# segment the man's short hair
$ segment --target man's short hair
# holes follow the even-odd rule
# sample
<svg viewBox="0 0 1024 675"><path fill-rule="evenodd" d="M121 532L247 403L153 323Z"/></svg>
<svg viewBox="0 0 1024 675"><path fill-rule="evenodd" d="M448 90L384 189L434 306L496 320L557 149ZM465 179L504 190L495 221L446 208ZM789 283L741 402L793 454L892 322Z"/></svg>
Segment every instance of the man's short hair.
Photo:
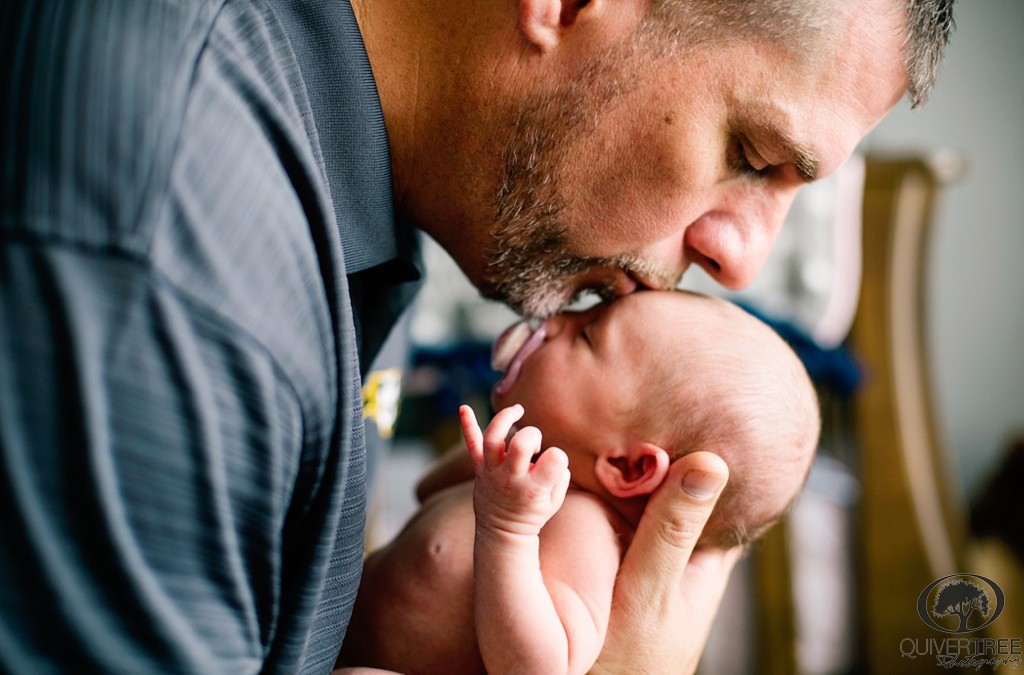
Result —
<svg viewBox="0 0 1024 675"><path fill-rule="evenodd" d="M663 36L667 35L675 45L690 46L707 41L761 38L806 50L812 57L826 49L840 18L854 0L653 0L647 24L648 28ZM904 62L908 80L908 95L912 107L916 108L926 101L937 77L939 65L954 26L953 9L954 0L892 0L901 4L906 17L904 25Z"/></svg>

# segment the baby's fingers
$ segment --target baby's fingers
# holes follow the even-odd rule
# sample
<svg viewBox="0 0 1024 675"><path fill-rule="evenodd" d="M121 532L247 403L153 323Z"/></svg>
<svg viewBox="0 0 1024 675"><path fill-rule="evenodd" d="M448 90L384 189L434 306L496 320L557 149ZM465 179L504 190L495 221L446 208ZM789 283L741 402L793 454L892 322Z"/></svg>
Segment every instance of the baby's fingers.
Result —
<svg viewBox="0 0 1024 675"><path fill-rule="evenodd" d="M515 474L524 474L530 471L530 466L533 456L540 452L542 435L537 427L526 427L516 432L509 443L507 460L509 470Z"/></svg>
<svg viewBox="0 0 1024 675"><path fill-rule="evenodd" d="M497 466L502 463L505 453L506 439L511 428L524 414L524 410L521 405L517 404L499 411L491 421L483 435L483 459L486 466Z"/></svg>
<svg viewBox="0 0 1024 675"><path fill-rule="evenodd" d="M570 474L568 470L568 457L564 451L556 447L550 447L539 456L535 464L534 471L535 480L543 485L550 485L556 488L555 493L564 492L568 485Z"/></svg>
<svg viewBox="0 0 1024 675"><path fill-rule="evenodd" d="M475 468L478 471L483 461L483 436L476 419L475 414L471 407L467 405L461 405L459 408L459 417L468 452Z"/></svg>

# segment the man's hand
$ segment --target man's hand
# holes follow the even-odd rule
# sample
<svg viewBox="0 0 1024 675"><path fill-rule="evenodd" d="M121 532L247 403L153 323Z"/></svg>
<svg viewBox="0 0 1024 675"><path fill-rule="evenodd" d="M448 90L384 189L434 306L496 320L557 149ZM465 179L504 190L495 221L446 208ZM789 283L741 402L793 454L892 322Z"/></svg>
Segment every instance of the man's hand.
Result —
<svg viewBox="0 0 1024 675"><path fill-rule="evenodd" d="M674 462L666 479L649 501L632 542L624 558L616 583L609 626L603 650L591 673L600 674L642 673L646 675L694 673L732 569L740 556L741 550L694 549L704 526L728 478L728 470L723 460L710 452L695 452Z"/></svg>

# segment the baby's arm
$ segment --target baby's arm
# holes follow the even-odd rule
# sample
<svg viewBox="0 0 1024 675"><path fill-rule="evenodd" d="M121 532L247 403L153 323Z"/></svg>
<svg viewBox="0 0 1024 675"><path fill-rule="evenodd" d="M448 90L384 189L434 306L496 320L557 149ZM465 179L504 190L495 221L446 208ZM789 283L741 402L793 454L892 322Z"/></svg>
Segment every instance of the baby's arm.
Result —
<svg viewBox="0 0 1024 675"><path fill-rule="evenodd" d="M474 551L474 604L477 639L488 672L585 672L595 661L603 643L618 557L614 536L596 544L612 550L593 557L602 561L595 565L583 564L569 546L561 546L545 533L545 569L542 575L540 531L562 505L569 481L568 459L562 450L550 447L531 464L541 447L540 432L531 426L518 431L505 447L509 429L524 414L520 405L500 410L482 435L470 408L462 406L460 418L477 477L474 492L476 523Z"/></svg>

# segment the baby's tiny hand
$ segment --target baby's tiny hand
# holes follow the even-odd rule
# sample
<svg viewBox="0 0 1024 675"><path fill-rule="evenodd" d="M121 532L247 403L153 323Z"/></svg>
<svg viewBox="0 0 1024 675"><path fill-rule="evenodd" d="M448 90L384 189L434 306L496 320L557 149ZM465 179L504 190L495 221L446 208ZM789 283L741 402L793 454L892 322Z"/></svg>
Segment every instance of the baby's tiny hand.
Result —
<svg viewBox="0 0 1024 675"><path fill-rule="evenodd" d="M516 405L499 411L482 435L471 408L460 406L460 417L468 449L473 462L476 476L474 503L478 524L514 534L535 535L563 504L569 481L568 458L560 448L551 447L541 452L541 432L534 427L527 427L516 432L506 446L505 440L514 423L525 414L522 406Z"/></svg>

